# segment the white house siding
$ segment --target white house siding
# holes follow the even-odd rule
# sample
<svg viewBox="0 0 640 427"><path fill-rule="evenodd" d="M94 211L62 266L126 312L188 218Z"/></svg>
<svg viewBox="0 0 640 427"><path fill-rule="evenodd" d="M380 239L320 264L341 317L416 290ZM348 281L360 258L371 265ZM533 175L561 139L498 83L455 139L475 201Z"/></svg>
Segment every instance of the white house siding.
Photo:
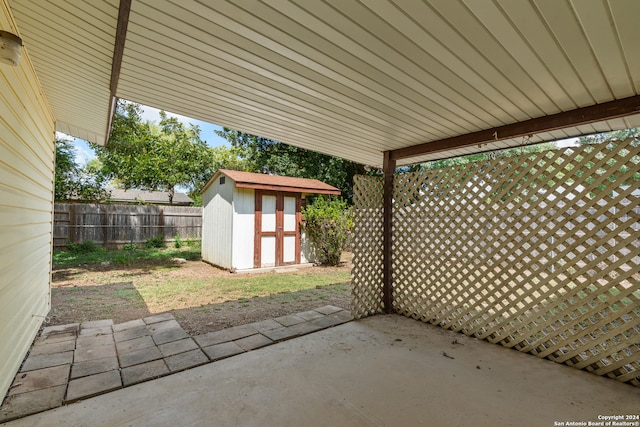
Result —
<svg viewBox="0 0 640 427"><path fill-rule="evenodd" d="M55 150L55 123L27 54L24 50L19 67L0 64L0 397L5 394L12 380L50 308L50 294L53 200L53 177ZM0 0L0 29L19 34L6 0Z"/></svg>
<svg viewBox="0 0 640 427"><path fill-rule="evenodd" d="M225 176L225 184L221 185L219 178L206 189L203 195L202 256L203 260L212 264L229 269L233 268L232 261L233 204L234 186L234 181Z"/></svg>
<svg viewBox="0 0 640 427"><path fill-rule="evenodd" d="M254 213L255 209L255 190L251 189L237 188L234 191L234 200L233 205L234 209L233 230L233 266L237 269L250 269L254 267L254 259L255 217Z"/></svg>

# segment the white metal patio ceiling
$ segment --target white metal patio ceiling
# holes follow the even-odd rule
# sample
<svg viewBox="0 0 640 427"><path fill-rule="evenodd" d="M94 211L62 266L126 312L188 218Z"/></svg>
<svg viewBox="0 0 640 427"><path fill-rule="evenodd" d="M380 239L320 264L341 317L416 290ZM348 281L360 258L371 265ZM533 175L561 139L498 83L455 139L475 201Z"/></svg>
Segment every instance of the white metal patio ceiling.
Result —
<svg viewBox="0 0 640 427"><path fill-rule="evenodd" d="M372 165L382 164L382 152L413 146L640 95L640 38L637 33L640 2L632 0L359 0L208 0L131 0L121 66L113 66L120 2L116 0L9 0L20 32L57 120L59 130L101 144L105 143L111 95L295 145ZM519 137L397 160L400 164L622 128L640 126L640 113Z"/></svg>

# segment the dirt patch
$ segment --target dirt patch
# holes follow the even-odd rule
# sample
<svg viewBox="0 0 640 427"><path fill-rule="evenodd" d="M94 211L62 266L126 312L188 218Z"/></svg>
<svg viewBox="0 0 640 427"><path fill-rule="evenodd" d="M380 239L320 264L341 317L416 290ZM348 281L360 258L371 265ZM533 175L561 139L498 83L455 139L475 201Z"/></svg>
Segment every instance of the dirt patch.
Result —
<svg viewBox="0 0 640 427"><path fill-rule="evenodd" d="M285 272L272 272L256 274L235 274L212 266L201 261L174 262L138 261L128 265L94 265L75 267L54 268L52 284L52 308L49 314L49 325L56 325L95 320L112 319L116 324L164 312L171 312L187 332L193 335L215 331L229 327L308 310L329 304L346 309L350 309L351 293L349 275L351 268L351 253L343 256L344 262L338 267L307 267ZM304 289L286 292L279 292L278 282L291 282ZM265 290L274 282L273 291Z"/></svg>

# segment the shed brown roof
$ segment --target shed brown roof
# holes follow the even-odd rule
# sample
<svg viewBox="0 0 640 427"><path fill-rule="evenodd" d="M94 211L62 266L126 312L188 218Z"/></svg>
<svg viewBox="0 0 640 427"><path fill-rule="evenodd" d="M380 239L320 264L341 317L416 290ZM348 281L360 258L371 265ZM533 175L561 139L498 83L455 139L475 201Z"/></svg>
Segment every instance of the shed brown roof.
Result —
<svg viewBox="0 0 640 427"><path fill-rule="evenodd" d="M220 169L214 176L210 182L217 178L220 174L224 174L236 182L236 186L240 188L248 188L277 191L283 191L299 193L328 194L338 195L342 192L337 188L316 179L289 177L248 172Z"/></svg>

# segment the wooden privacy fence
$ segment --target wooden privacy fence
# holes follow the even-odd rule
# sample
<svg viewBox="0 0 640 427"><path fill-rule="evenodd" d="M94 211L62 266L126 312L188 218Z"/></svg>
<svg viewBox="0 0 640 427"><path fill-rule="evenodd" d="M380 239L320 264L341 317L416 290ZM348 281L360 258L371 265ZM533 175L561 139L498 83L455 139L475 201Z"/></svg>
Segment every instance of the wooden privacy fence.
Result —
<svg viewBox="0 0 640 427"><path fill-rule="evenodd" d="M549 151L399 175L394 179L392 257L394 310L406 316L634 385L640 385L640 144L635 140ZM382 311L382 178L357 177L355 188L355 234L353 284L355 317L362 317Z"/></svg>
<svg viewBox="0 0 640 427"><path fill-rule="evenodd" d="M160 236L169 242L174 240L176 235L183 239L191 238L200 240L201 236L202 218L202 207L194 207L141 205L55 203L54 210L54 248L58 249L66 246L68 242L79 243L90 240L97 245L108 247L115 247L130 243L145 243L147 239Z"/></svg>

